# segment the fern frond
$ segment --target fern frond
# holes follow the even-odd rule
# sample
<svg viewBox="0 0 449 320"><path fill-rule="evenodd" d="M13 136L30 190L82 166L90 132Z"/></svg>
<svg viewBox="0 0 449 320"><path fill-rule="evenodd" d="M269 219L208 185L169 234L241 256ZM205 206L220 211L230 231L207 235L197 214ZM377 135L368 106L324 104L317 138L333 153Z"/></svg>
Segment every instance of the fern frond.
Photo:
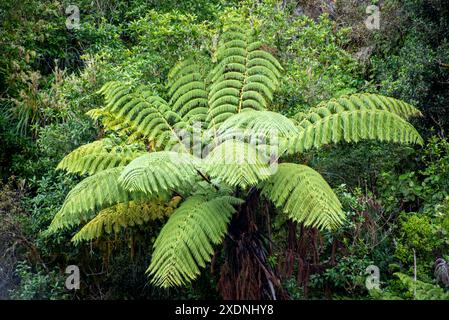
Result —
<svg viewBox="0 0 449 320"><path fill-rule="evenodd" d="M132 87L127 83L116 81L110 81L102 86L102 87L97 93L101 94L105 97L106 109L115 106L113 105L122 104L130 99L129 95Z"/></svg>
<svg viewBox="0 0 449 320"><path fill-rule="evenodd" d="M192 187L198 177L197 171L201 164L200 159L186 153L181 153L169 151L156 152L148 153L134 160L125 167L121 175L119 180L121 184L125 189L133 191L140 191L152 195L156 195L161 193L165 193L169 191L175 191L179 192Z"/></svg>
<svg viewBox="0 0 449 320"><path fill-rule="evenodd" d="M169 78L167 86L169 89L168 94L171 97L169 103L172 107L173 111L177 112L183 120L191 123L196 121L205 122L208 108L208 95L204 78L201 67L192 60L194 59L188 59L183 61L173 68L169 75Z"/></svg>
<svg viewBox="0 0 449 320"><path fill-rule="evenodd" d="M68 194L61 208L55 216L51 224L48 229L49 234L50 233L77 225L92 218L98 210L120 203L141 198L144 194L136 192L131 192L122 188L118 183L118 178L123 167L117 167L115 168L107 169L86 178L76 185Z"/></svg>
<svg viewBox="0 0 449 320"><path fill-rule="evenodd" d="M244 189L250 186L254 186L261 181L267 178L271 173L269 160L264 153L259 150L254 146L244 142L236 140L227 140L216 147L210 152L204 160L205 164L206 173L210 175L211 177L232 187L238 186Z"/></svg>
<svg viewBox="0 0 449 320"><path fill-rule="evenodd" d="M57 167L57 169L66 171L72 173L88 174L91 175L106 169L120 166L124 166L137 157L146 153L142 146L134 145L115 146L108 148L108 142L105 140L100 140L79 147L64 157Z"/></svg>
<svg viewBox="0 0 449 320"><path fill-rule="evenodd" d="M285 147L282 147L289 153L294 153L303 152L314 147L318 148L324 145L332 143L337 143L341 141L352 142L357 142L364 139L368 139L408 144L423 144L423 139L412 125L397 115L393 113L381 110L367 110L343 111L315 119L313 122L303 122L304 127L298 136L289 139L285 139Z"/></svg>
<svg viewBox="0 0 449 320"><path fill-rule="evenodd" d="M281 137L289 137L293 135L298 135L300 131L291 120L279 113L270 111L259 111L249 110L232 116L222 123L218 132L219 138L228 135L233 135L235 131L244 130L244 135L246 136L250 135L256 137L268 137L272 136Z"/></svg>
<svg viewBox="0 0 449 320"><path fill-rule="evenodd" d="M154 95L152 91L142 87L138 88L132 92L125 93L119 97L115 98L116 86L110 86L108 82L100 91L107 97L107 102L105 110L113 114L118 118L148 139L155 141L158 147L162 148L170 143L179 143L179 138L176 133L187 125L177 113L173 112L168 103L160 97ZM116 92L123 94L122 89Z"/></svg>
<svg viewBox="0 0 449 320"><path fill-rule="evenodd" d="M232 215L236 211L234 206L243 203L240 199L229 196L220 196L209 198L199 195L194 195L185 200L173 213L161 231L154 244L154 250L151 263L147 271L152 278L152 283L160 287L180 286L188 283L195 279L200 273L200 267L204 267L211 259L214 252L213 246L221 243Z"/></svg>
<svg viewBox="0 0 449 320"><path fill-rule="evenodd" d="M133 143L141 138L141 134L138 132L131 126L127 123L126 119L117 116L117 115L110 112L105 109L101 108L97 108L89 110L86 114L91 118L96 121L101 122L106 132L112 132L116 135L126 138L127 143Z"/></svg>
<svg viewBox="0 0 449 320"><path fill-rule="evenodd" d="M265 110L273 98L273 92L277 89L282 68L277 60L269 53L262 49L262 43L256 41L251 29L246 29L242 26L232 23L226 27L217 50L217 63L209 75L210 84L209 91L209 105L210 109L207 118L209 128L217 126L234 114L247 110Z"/></svg>
<svg viewBox="0 0 449 320"><path fill-rule="evenodd" d="M331 188L320 174L308 166L290 163L280 163L277 172L261 184L262 194L270 200L293 220L297 222L302 223L306 226L316 227L322 229L333 229L339 226L342 222L344 217L340 202Z"/></svg>
<svg viewBox="0 0 449 320"><path fill-rule="evenodd" d="M104 234L119 233L121 229L138 225L154 220L163 218L169 216L177 206L181 198L177 196L168 202L167 202L162 199L156 199L152 201L144 200L138 200L125 203L120 203L108 208L103 209L78 232L71 240L75 243L79 243L82 241L87 241L98 238Z"/></svg>
<svg viewBox="0 0 449 320"><path fill-rule="evenodd" d="M411 117L422 116L421 112L411 105L403 101L393 98L377 94L361 93L342 97L322 102L315 107L310 109L306 112L297 113L293 118L301 124L302 121L308 121L313 123L316 120L327 116L345 111L370 110L381 110L390 112L395 114L406 120Z"/></svg>

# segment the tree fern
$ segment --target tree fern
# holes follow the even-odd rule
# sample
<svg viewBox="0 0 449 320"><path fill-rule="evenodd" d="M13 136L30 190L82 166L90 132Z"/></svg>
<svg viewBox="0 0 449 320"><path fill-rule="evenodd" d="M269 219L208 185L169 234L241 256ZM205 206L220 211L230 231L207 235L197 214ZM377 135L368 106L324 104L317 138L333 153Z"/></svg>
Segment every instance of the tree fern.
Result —
<svg viewBox="0 0 449 320"><path fill-rule="evenodd" d="M204 267L206 263L210 261L214 251L213 246L221 242L227 230L228 224L232 215L236 210L233 206L242 203L240 199L230 196L220 196L209 198L202 195L195 195L184 201L181 205L171 216L163 228L154 244L154 250L148 271L152 278L152 283L158 286L164 287L184 285L197 277L200 272L199 267Z"/></svg>
<svg viewBox="0 0 449 320"><path fill-rule="evenodd" d="M422 143L422 139L407 119L421 113L407 103L392 98L371 94L359 94L337 98L320 104L308 111L296 114L292 119L268 110L279 82L282 68L274 56L258 41L252 29L243 20L232 20L224 29L209 73L209 64L198 63L195 55L174 66L168 76L166 100L156 95L151 88L114 81L105 84L99 91L105 98L105 107L87 112L92 118L102 120L107 137L119 137L117 144L105 145L106 139L78 148L62 160L58 168L72 172L92 174L71 191L50 226L49 232L87 222L82 230L72 239L76 242L92 239L101 235L150 220L159 215L162 204L157 208L151 207L156 199L180 195L185 201L173 212L156 240L151 264L148 270L155 285L163 287L183 285L192 281L211 258L214 245L222 241L232 216L241 200L233 196L258 189L288 217L307 226L328 229L338 228L344 218L340 203L332 190L319 173L304 165L282 162L275 171L278 158L284 154L299 153L331 143L356 142L362 139L373 139L403 143ZM198 141L191 141L183 133L195 133L197 122L208 130L200 133ZM279 145L281 153L271 152Z"/></svg>
<svg viewBox="0 0 449 320"><path fill-rule="evenodd" d="M280 163L277 172L261 185L262 193L293 220L308 226L316 227L322 229L332 229L340 225L344 218L340 202L330 187L320 174L309 167L302 165L290 163Z"/></svg>

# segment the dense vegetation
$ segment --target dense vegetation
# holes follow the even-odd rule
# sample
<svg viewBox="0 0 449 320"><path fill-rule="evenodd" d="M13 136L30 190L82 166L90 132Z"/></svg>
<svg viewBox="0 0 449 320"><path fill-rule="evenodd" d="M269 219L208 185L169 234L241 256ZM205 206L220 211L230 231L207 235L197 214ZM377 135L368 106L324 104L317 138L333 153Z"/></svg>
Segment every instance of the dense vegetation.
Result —
<svg viewBox="0 0 449 320"><path fill-rule="evenodd" d="M68 1L3 1L0 5L1 28L0 65L0 299L162 299L271 298L296 299L449 299L449 142L445 136L449 126L449 7L445 0L328 1L324 0L284 1L146 1L79 1L80 27L66 27ZM64 287L66 266L77 265L81 271L81 288L72 292ZM369 30L365 25L367 5L380 5L380 30ZM365 285L371 266L379 268L379 289ZM203 126L198 143L186 143L185 135L195 137L198 121ZM253 133L264 142L254 147L249 141ZM275 172L269 170L279 160Z"/></svg>

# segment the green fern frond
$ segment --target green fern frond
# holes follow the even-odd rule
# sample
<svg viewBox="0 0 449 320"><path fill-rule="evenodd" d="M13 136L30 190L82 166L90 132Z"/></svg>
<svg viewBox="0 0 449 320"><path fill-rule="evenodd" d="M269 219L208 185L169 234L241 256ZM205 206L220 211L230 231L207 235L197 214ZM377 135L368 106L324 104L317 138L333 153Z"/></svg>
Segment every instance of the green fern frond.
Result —
<svg viewBox="0 0 449 320"><path fill-rule="evenodd" d="M144 194L136 192L131 192L122 188L118 183L118 178L124 167L118 167L107 169L86 178L76 185L68 194L61 208L55 216L51 224L48 229L49 234L63 228L68 228L79 224L92 218L98 210L120 203L141 198Z"/></svg>
<svg viewBox="0 0 449 320"><path fill-rule="evenodd" d="M127 143L133 143L138 140L143 136L138 132L131 126L127 122L123 117L118 117L117 115L110 112L105 109L100 108L96 108L90 110L86 113L90 118L96 121L101 122L106 132L112 132L116 135L126 138Z"/></svg>
<svg viewBox="0 0 449 320"><path fill-rule="evenodd" d="M106 109L118 104L122 104L130 98L129 95L132 87L127 83L117 82L119 81L110 81L102 86L102 87L97 93L101 94L105 97Z"/></svg>
<svg viewBox="0 0 449 320"><path fill-rule="evenodd" d="M114 114L119 118L123 120L123 123L127 124L148 139L155 141L158 148L166 147L170 143L179 143L179 138L176 133L187 125L176 112L173 112L168 103L160 97L154 95L152 91L142 87L122 95L123 91L115 88L118 86L115 82L112 86L108 83L99 91L104 94L107 101L105 109L109 112ZM116 92L122 96L115 97Z"/></svg>
<svg viewBox="0 0 449 320"><path fill-rule="evenodd" d="M195 157L189 154L169 151L161 151L146 154L134 160L125 167L121 175L119 180L121 184L125 189L133 191L140 191L152 195L156 195L161 193L165 193L169 191L175 191L179 192L192 187L198 177L197 171L201 163L201 159Z"/></svg>
<svg viewBox="0 0 449 320"><path fill-rule="evenodd" d="M171 97L169 103L172 107L173 111L177 112L183 120L191 123L195 121L205 122L208 108L208 95L202 69L193 59L187 59L173 68L169 75L169 78L167 86L169 89L168 94Z"/></svg>
<svg viewBox="0 0 449 320"><path fill-rule="evenodd" d="M209 88L209 104L210 110L207 117L209 128L218 126L229 117L244 110L265 110L273 98L273 94L279 83L280 72L282 68L277 60L268 52L262 50L262 43L256 41L252 31L240 25L232 23L226 26L217 50L217 63L210 73L208 78L211 84Z"/></svg>
<svg viewBox="0 0 449 320"><path fill-rule="evenodd" d="M71 240L75 243L96 239L105 234L119 233L122 228L130 227L138 225L154 220L163 218L169 216L177 206L181 198L177 196L168 202L167 202L162 199L156 199L152 201L144 200L138 200L125 203L120 203L111 207L102 210L77 233L75 235Z"/></svg>
<svg viewBox="0 0 449 320"><path fill-rule="evenodd" d="M250 186L254 186L261 181L269 177L271 173L270 164L265 154L259 150L254 146L244 142L236 140L227 140L216 147L210 152L204 160L206 171L211 177L232 187L238 186L244 189Z"/></svg>
<svg viewBox="0 0 449 320"><path fill-rule="evenodd" d="M154 250L151 263L147 271L152 278L152 283L161 287L182 286L194 280L200 274L200 267L204 267L211 259L214 252L213 245L221 243L232 215L236 211L234 206L243 203L240 199L230 196L218 196L210 198L199 195L194 195L185 200L173 213L161 231L154 244Z"/></svg>
<svg viewBox="0 0 449 320"><path fill-rule="evenodd" d="M267 137L271 136L282 137L289 137L293 135L298 135L300 131L291 120L279 113L270 111L259 111L249 110L232 116L222 123L218 132L219 138L232 134L237 130L244 130L245 135L249 135Z"/></svg>
<svg viewBox="0 0 449 320"><path fill-rule="evenodd" d="M104 140L100 140L82 146L76 149L63 158L61 162L58 164L57 169L66 171L72 173L88 174L91 175L106 169L120 166L124 166L137 157L146 153L143 146L131 145L115 146L108 148L108 143Z"/></svg>
<svg viewBox="0 0 449 320"><path fill-rule="evenodd" d="M301 112L292 117L300 123L303 121L313 122L327 116L345 111L370 110L381 110L393 113L405 119L412 117L422 116L421 112L411 105L403 101L382 95L365 93L342 96L342 97L322 102L315 107L310 109L306 112Z"/></svg>
<svg viewBox="0 0 449 320"><path fill-rule="evenodd" d="M357 142L364 139L368 139L408 144L423 144L423 139L412 125L397 115L393 113L381 110L375 110L365 109L367 110L344 111L336 113L317 119L312 122L303 123L304 127L298 136L284 140L285 144L282 149L287 150L287 153L294 153L303 152L314 147L318 148L324 145L332 143L337 143L341 141L352 142Z"/></svg>
<svg viewBox="0 0 449 320"><path fill-rule="evenodd" d="M275 174L261 184L262 194L270 200L293 220L297 222L302 223L306 226L316 227L320 229L333 229L337 227L342 223L344 216L340 202L333 191L321 175L310 167L302 165L290 163L280 163Z"/></svg>

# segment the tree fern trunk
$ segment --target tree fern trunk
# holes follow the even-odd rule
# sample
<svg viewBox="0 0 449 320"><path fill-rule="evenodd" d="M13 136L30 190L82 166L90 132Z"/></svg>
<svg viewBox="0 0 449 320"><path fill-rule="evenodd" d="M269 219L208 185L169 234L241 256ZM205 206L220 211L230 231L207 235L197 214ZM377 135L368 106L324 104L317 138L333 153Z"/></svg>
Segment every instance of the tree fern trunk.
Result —
<svg viewBox="0 0 449 320"><path fill-rule="evenodd" d="M258 300L263 299L267 300L284 299L288 297L282 288L280 280L277 274L268 263L268 254L262 231L258 228L262 225L261 221L267 215L255 213L261 213L265 210L260 207L259 195L256 193L252 193L231 222L228 235L224 244L224 263L221 268L220 279L218 285L218 289L223 299L228 300Z"/></svg>

